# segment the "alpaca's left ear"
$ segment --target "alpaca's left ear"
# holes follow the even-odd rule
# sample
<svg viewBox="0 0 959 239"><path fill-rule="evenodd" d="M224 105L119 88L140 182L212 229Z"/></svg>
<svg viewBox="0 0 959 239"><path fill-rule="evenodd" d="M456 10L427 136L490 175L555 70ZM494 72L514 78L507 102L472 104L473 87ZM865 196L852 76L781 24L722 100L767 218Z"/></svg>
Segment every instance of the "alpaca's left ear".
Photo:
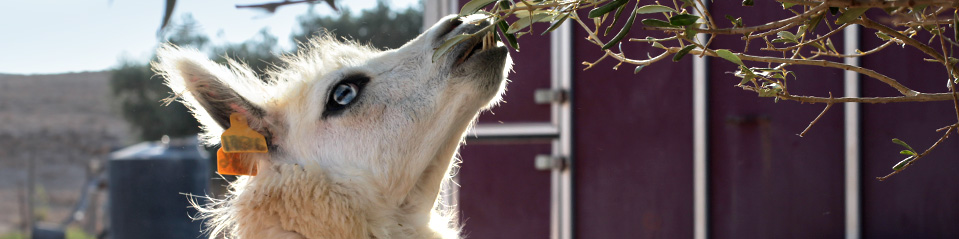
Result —
<svg viewBox="0 0 959 239"><path fill-rule="evenodd" d="M170 45L163 45L158 50L158 61L152 64L155 71L166 79L166 83L181 100L193 113L204 128L203 138L211 145L219 142L219 136L225 128L230 128L230 114L239 113L246 118L250 127L266 136L269 142L270 131L265 119L267 112L257 103L264 102L260 99L252 97L265 97L263 83L254 73L247 68L237 63L230 61L230 67L223 66L208 59L204 54L192 49L183 49Z"/></svg>

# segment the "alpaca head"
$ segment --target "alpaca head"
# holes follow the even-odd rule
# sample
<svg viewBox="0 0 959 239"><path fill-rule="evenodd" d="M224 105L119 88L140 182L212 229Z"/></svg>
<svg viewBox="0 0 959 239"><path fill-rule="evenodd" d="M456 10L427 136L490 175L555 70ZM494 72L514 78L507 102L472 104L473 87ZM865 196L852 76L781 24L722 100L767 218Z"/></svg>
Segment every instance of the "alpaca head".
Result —
<svg viewBox="0 0 959 239"><path fill-rule="evenodd" d="M327 179L379 204L392 205L408 205L412 211L425 210L420 205L427 201L426 212L431 207L439 186L462 138L479 111L498 102L506 83L505 77L511 64L507 50L501 43L483 50L480 36L453 46L445 55L433 60L432 55L439 46L454 36L473 33L489 25L486 21L467 23L448 16L415 39L398 49L383 51L349 42L340 42L330 36L321 36L303 45L306 50L284 57L284 63L274 69L262 80L241 63L231 61L227 66L214 63L199 51L164 45L158 52L159 60L153 65L157 72L166 78L167 84L191 110L204 127L203 140L210 145L218 144L223 129L230 126L229 115L239 113L247 119L249 126L266 137L270 152L262 155L251 154L259 165L260 177L282 177L283 172L263 173L275 165L297 165L308 171L324 174Z"/></svg>

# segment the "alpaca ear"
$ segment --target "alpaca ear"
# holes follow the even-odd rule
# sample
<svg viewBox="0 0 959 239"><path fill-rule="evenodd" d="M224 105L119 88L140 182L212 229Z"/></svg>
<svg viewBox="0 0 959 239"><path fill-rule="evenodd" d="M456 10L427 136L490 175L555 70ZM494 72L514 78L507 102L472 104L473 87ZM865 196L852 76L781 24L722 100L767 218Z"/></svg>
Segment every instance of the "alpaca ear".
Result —
<svg viewBox="0 0 959 239"><path fill-rule="evenodd" d="M253 129L265 135L269 141L269 130L265 121L266 113L258 103L263 102L264 85L251 70L233 61L229 62L230 67L218 64L208 59L204 54L192 49L183 49L170 45L163 45L158 50L158 60L152 64L155 71L166 79L165 84L170 87L174 94L173 98L179 98L191 111L204 128L203 137L207 144L212 145L219 143L219 136L225 128L230 128L230 114L239 113L246 118L248 125Z"/></svg>

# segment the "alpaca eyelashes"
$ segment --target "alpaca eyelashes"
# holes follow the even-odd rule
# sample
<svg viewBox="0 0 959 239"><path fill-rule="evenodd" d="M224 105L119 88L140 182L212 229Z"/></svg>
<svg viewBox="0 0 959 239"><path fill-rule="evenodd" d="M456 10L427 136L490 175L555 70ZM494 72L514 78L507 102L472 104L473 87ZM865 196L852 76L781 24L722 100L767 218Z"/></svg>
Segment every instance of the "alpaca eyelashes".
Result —
<svg viewBox="0 0 959 239"><path fill-rule="evenodd" d="M323 114L324 118L341 113L349 106L358 100L359 97L363 88L369 81L369 77L362 75L354 75L345 78L332 87L327 101L325 110Z"/></svg>

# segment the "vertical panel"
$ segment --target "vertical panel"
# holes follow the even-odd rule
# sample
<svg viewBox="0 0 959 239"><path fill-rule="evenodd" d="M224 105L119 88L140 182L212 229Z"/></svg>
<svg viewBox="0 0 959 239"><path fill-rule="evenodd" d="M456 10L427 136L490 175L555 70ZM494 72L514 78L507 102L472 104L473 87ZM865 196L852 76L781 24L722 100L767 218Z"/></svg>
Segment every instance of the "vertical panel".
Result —
<svg viewBox="0 0 959 239"><path fill-rule="evenodd" d="M646 68L638 74L633 74L633 66L625 65L618 71L610 69L619 62L610 58L589 70L581 71L584 65L574 64L574 138L576 164L575 185L575 208L576 222L574 226L576 238L693 238L692 168L692 123L691 62L691 57L687 57L681 63L661 62ZM592 62L604 55L600 47L584 40L586 33L577 25L574 32L574 62ZM631 57L644 57L648 51L655 55L663 50L651 48L646 44L625 43L622 49ZM634 31L632 37L641 37L650 32ZM620 21L614 29L621 27L624 21ZM585 18L586 11L579 14Z"/></svg>
<svg viewBox="0 0 959 239"><path fill-rule="evenodd" d="M890 139L899 137L917 150L923 151L941 137L943 132L934 132L938 128L955 123L956 117L952 102L936 102L932 103L907 103L862 105L862 136L863 147L862 176L862 222L864 238L959 238L959 192L954 184L959 180L959 137L950 137L934 151L904 171L880 183L875 178L890 173L893 165L904 158L897 153L903 148L892 143ZM913 48L890 47L883 51L862 59L863 66L896 79L904 85L921 92L946 92L946 73L941 65L923 61L927 56ZM862 82L863 96L897 96L897 91L871 78L863 77ZM862 47L869 49L882 44L873 31L867 29L862 32ZM922 42L929 42L928 33L923 31L916 39Z"/></svg>
<svg viewBox="0 0 959 239"><path fill-rule="evenodd" d="M857 239L861 238L861 212L860 214L861 196L860 177L861 169L860 165L861 159L860 120L860 103L848 102L844 104L844 112L845 176L845 231L846 239ZM856 54L856 50L860 48L860 31L858 25L852 25L843 30L844 42L844 54L848 55L852 55ZM844 74L844 97L860 97L860 78L858 73L847 70ZM844 63L855 66L859 66L860 58L846 58Z"/></svg>
<svg viewBox="0 0 959 239"><path fill-rule="evenodd" d="M709 57L693 57L693 77L692 82L693 86L693 141L692 145L693 155L693 164L694 226L694 239L706 239L708 235L708 157L708 130L707 126L708 108L708 63ZM697 39L701 42L708 42L707 34L698 34ZM703 2L702 7L708 9L710 2ZM702 17L702 14L696 14Z"/></svg>
<svg viewBox="0 0 959 239"><path fill-rule="evenodd" d="M803 139L797 136L824 108L825 104L810 105L793 102L774 102L772 98L759 98L756 93L745 91L734 86L740 80L727 72L735 71L736 65L721 59L712 59L710 65L709 118L710 226L710 238L842 238L844 230L843 143L843 116L841 106L837 105L818 122ZM843 71L823 68L794 66L788 69L797 73L798 79L787 82L791 94L827 96L830 91L838 97L843 91ZM754 7L741 7L739 1L713 1L713 16L743 17L748 26L783 18L791 14L774 1L757 1ZM744 43L739 36L720 36L712 43L714 48L743 49ZM782 56L782 53L758 50L765 45L761 39L753 40L747 54L757 55ZM763 63L746 63L750 66L765 67ZM821 25L818 34L823 34L829 30Z"/></svg>
<svg viewBox="0 0 959 239"><path fill-rule="evenodd" d="M523 144L513 142L498 144L475 142L465 145L461 151L463 162L457 176L461 188L459 189L461 217L464 224L464 236L471 238L535 239L536 238L549 238L550 171L537 171L534 167L533 160L536 154L550 154L551 148L548 141L543 143Z"/></svg>
<svg viewBox="0 0 959 239"><path fill-rule="evenodd" d="M551 58L550 51L550 38L546 36L539 36L539 33L549 27L549 23L536 23L531 26L535 34L530 34L517 40L520 46L519 53L512 48L510 54L513 61L513 70L509 75L508 89L504 97L504 103L488 112L484 112L479 119L480 123L541 122L550 122L550 106L546 104L534 104L534 90L550 88L550 62ZM470 1L466 0L459 0L460 6ZM507 20L511 22L518 20L514 17Z"/></svg>

